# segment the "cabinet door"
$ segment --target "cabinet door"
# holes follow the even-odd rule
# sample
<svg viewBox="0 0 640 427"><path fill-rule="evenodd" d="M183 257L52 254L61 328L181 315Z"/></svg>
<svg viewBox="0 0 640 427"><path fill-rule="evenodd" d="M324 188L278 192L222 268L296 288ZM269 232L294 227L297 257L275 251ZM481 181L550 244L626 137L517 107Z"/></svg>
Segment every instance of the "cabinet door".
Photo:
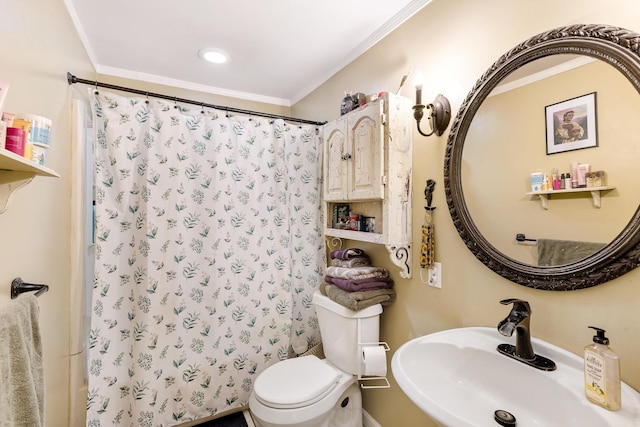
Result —
<svg viewBox="0 0 640 427"><path fill-rule="evenodd" d="M348 200L384 199L383 173L384 148L384 126L381 126L384 100L370 104L348 115L348 138L345 150L350 157L348 164Z"/></svg>
<svg viewBox="0 0 640 427"><path fill-rule="evenodd" d="M346 137L346 119L340 118L325 125L323 131L325 137L324 174L324 197L326 201L338 201L345 200L347 196L347 175L349 160L345 155Z"/></svg>

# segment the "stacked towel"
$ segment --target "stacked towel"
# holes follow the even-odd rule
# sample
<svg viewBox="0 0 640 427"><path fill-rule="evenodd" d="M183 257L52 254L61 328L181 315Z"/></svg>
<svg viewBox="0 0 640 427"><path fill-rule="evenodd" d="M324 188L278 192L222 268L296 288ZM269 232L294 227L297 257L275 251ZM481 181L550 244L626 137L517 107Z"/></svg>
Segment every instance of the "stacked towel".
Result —
<svg viewBox="0 0 640 427"><path fill-rule="evenodd" d="M344 279L357 279L380 278L388 278L388 271L383 268L379 268L371 266L366 266L350 268L332 266L328 266L326 273L327 275L332 277Z"/></svg>
<svg viewBox="0 0 640 427"><path fill-rule="evenodd" d="M38 320L38 308L36 297L32 294L23 294L11 302L0 311L0 426L25 427L42 427L44 423L44 381L42 351L42 344Z"/></svg>
<svg viewBox="0 0 640 427"><path fill-rule="evenodd" d="M335 258L331 260L332 265L334 266L348 268L358 267L365 266L370 266L370 260L368 256L360 256L356 257L345 260Z"/></svg>
<svg viewBox="0 0 640 427"><path fill-rule="evenodd" d="M347 260L357 257L361 257L365 255L365 251L361 249L355 248L349 248L347 249L339 250L335 250L330 253L330 256L332 259Z"/></svg>
<svg viewBox="0 0 640 427"><path fill-rule="evenodd" d="M386 269L372 266L366 253L362 249L350 248L331 252L332 265L327 268L324 280L320 287L320 291L334 301L352 310L356 311L380 303L388 304L395 300L395 292L392 288L394 283Z"/></svg>
<svg viewBox="0 0 640 427"><path fill-rule="evenodd" d="M376 304L387 305L392 303L395 299L395 291L392 289L380 289L368 291L361 291L351 292L345 291L332 284L322 282L320 286L320 292L328 297L332 300L354 311L360 310Z"/></svg>
<svg viewBox="0 0 640 427"><path fill-rule="evenodd" d="M367 290L384 289L393 287L393 280L389 278L367 279L347 279L337 278L326 275L325 277L325 281L335 285L343 290L352 292L355 291L362 291Z"/></svg>

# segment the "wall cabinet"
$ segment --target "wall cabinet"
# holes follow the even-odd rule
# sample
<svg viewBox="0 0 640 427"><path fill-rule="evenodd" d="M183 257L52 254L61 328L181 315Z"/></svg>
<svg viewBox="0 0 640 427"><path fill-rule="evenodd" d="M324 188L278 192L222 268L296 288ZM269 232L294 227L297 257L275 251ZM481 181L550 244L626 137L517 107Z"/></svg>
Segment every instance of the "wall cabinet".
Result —
<svg viewBox="0 0 640 427"><path fill-rule="evenodd" d="M59 177L60 175L51 169L41 166L17 154L5 149L0 149L0 213L3 213L8 208L12 195L16 190L25 186L36 176L40 176Z"/></svg>
<svg viewBox="0 0 640 427"><path fill-rule="evenodd" d="M324 201L325 235L330 239L330 246L334 247L342 243L342 239L384 244L389 252L391 260L401 269L401 277L411 278L411 176L412 154L412 103L410 99L391 94L386 95L326 124L323 129L324 141ZM373 224L369 231L350 230L345 223L336 221L336 209L346 206L353 213L369 219L369 224Z"/></svg>

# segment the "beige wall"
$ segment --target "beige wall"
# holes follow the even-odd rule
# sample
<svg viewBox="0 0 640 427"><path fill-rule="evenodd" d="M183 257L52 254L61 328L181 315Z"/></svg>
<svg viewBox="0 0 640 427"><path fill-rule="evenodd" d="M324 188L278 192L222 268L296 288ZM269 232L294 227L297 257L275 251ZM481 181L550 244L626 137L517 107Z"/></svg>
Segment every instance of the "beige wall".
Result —
<svg viewBox="0 0 640 427"><path fill-rule="evenodd" d="M401 279L382 248L349 242L372 252L374 261L389 268L396 279L397 301L385 309L382 320L382 337L395 350L407 340L442 329L477 325L494 327L506 314L506 309L497 302L503 298L516 297L530 301L533 309L532 334L578 354L591 339L592 333L586 326L594 324L606 329L622 360L622 379L640 391L640 269L613 281L590 289L570 292L550 292L529 289L507 281L483 266L467 249L458 235L448 214L443 185L443 164L448 132L441 137L424 138L414 133L413 241L419 242L419 225L423 221L424 183L429 177L437 181L433 205L439 208L435 211L437 260L443 263L443 289L431 288L421 283L417 273L409 280ZM490 65L509 49L529 37L555 27L577 23L606 23L640 32L640 4L633 0L602 2L598 0L540 1L536 2L496 0L435 0L419 13L307 97L293 107L295 114L331 120L339 115L339 104L345 90L366 92L395 91L402 77L409 69L420 70L424 76L423 100L431 101L440 91L450 99L455 116L462 101L475 82ZM382 426L393 427L434 425L401 391L392 379L391 390L365 390L364 407ZM418 255L414 252L412 267L416 273L419 268ZM411 85L402 91L403 95L413 97ZM629 182L638 182L634 176L621 177ZM522 176L531 172L525 167ZM607 199L603 199L603 208L607 207Z"/></svg>
<svg viewBox="0 0 640 427"><path fill-rule="evenodd" d="M55 127L46 165L62 174L62 178L38 178L17 192L8 211L0 216L0 232L5 243L0 250L0 306L8 304L10 280L21 275L26 281L50 284L51 290L40 298L47 385L47 426L52 427L75 425L69 422L69 342L71 271L77 260L70 258L70 226L71 162L67 70L88 80L96 77L61 0L0 0L0 38L11 45L0 58L0 80L12 83L5 109L16 112L29 112L52 118ZM443 289L432 289L421 283L416 273L411 281L400 279L397 269L388 262L385 248L364 245L376 262L387 266L397 281L398 300L384 311L381 337L395 349L411 338L446 328L475 325L495 326L506 310L497 302L504 297L528 298L534 310L532 322L533 334L577 353L590 340L589 323L606 328L622 359L623 380L640 390L639 337L640 270L596 288L567 293L535 291L507 282L480 264L466 249L451 223L444 199L442 169L446 135L428 138L414 136L414 242L418 241L423 206L422 187L428 177L438 181L434 200L438 259L443 265ZM610 23L640 32L640 6L634 1L571 0L560 3L550 0L536 2L497 0L434 0L430 5L293 108L292 115L325 121L338 117L341 98L346 90L366 92L395 91L402 75L412 68L425 74L425 100L442 91L451 101L454 113L477 78L506 50L532 35L557 26L575 23ZM392 380L392 389L365 391L365 408L385 427L433 425L404 395ZM134 82L103 78L103 80L211 103L289 115L287 109ZM418 272L418 257L414 252L412 268ZM410 85L401 93L412 97Z"/></svg>
<svg viewBox="0 0 640 427"><path fill-rule="evenodd" d="M87 73L92 70L62 2L53 0L16 2L9 0L0 0L0 37L5 47L0 59L0 79L11 84L5 104L5 111L32 113L50 118L54 122L51 146L47 153L46 165L60 174L61 178L36 177L30 184L15 193L9 209L0 216L0 234L4 243L0 248L0 306L10 304L9 291L11 281L18 276L31 283L46 283L51 289L39 299L46 382L46 421L48 426L57 427L68 426L69 388L69 366L70 276L71 266L69 237L70 159L69 111L66 72Z"/></svg>
<svg viewBox="0 0 640 427"><path fill-rule="evenodd" d="M290 115L290 108L252 102L122 79L97 75L93 69L62 0L28 0L24 1L0 0L0 38L5 44L4 52L0 57L0 80L11 84L5 104L5 111L34 113L53 120L52 144L47 153L46 166L58 172L62 178L49 178L37 177L29 184L15 193L9 209L0 216L0 234L4 243L0 249L0 307L10 303L10 283L17 276L28 282L49 284L51 290L39 298L41 327L43 338L46 385L46 423L48 427L84 426L83 414L86 400L81 387L81 372L82 356L72 357L78 351L76 334L80 311L79 297L71 284L73 272L80 274L77 256L73 255L70 243L72 233L78 228L71 225L72 165L70 106L71 90L86 91L86 85L67 86L66 73L70 72L80 78L105 82L212 104L284 115Z"/></svg>

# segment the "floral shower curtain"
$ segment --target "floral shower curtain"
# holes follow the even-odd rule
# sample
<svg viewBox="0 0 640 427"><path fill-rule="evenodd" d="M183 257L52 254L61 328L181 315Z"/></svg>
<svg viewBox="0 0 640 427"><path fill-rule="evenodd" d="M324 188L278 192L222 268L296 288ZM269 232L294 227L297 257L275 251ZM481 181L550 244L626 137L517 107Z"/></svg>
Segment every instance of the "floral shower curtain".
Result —
<svg viewBox="0 0 640 427"><path fill-rule="evenodd" d="M321 139L315 127L213 111L188 111L168 102L123 97L103 91L92 96L95 135L95 233L96 255L89 357L87 426L171 426L246 404L255 378L265 367L287 357L291 339L305 338L311 346L321 341L311 300L325 265L320 203Z"/></svg>

